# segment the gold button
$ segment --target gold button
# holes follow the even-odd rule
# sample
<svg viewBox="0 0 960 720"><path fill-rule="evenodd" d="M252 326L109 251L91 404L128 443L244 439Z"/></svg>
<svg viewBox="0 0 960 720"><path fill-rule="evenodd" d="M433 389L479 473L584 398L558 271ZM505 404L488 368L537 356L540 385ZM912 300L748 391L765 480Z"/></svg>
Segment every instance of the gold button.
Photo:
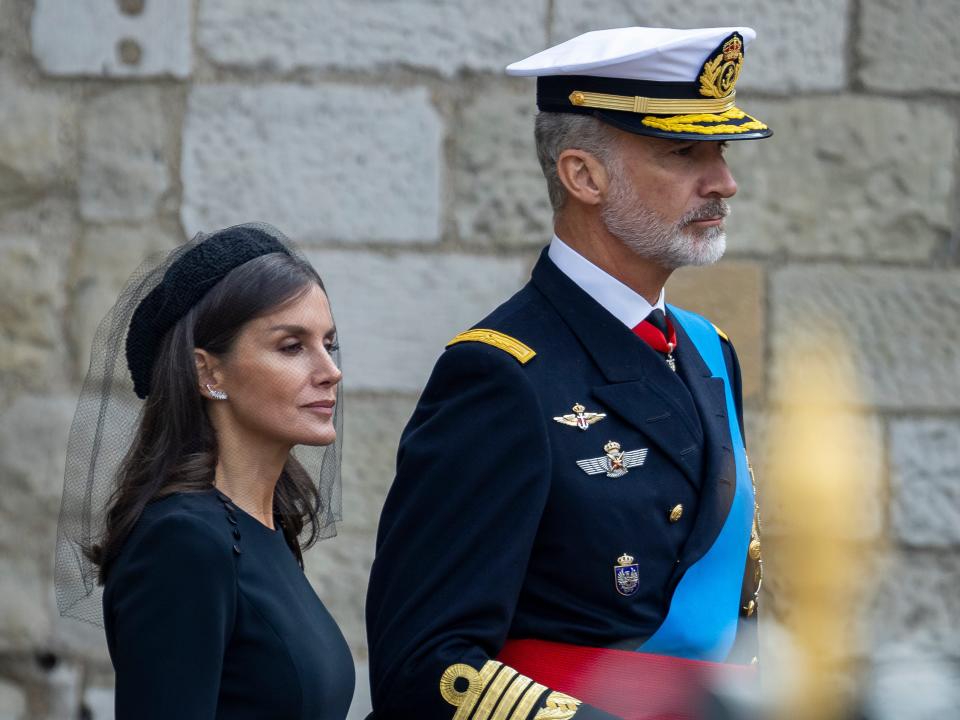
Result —
<svg viewBox="0 0 960 720"><path fill-rule="evenodd" d="M748 551L751 559L755 561L759 560L761 557L761 545L759 540L755 538L750 542Z"/></svg>
<svg viewBox="0 0 960 720"><path fill-rule="evenodd" d="M679 521L683 514L683 508L682 504L678 504L672 508L669 515L669 519L671 523L675 523Z"/></svg>
<svg viewBox="0 0 960 720"><path fill-rule="evenodd" d="M743 608L746 615L748 617L752 616L756 609L756 602L751 599Z"/></svg>

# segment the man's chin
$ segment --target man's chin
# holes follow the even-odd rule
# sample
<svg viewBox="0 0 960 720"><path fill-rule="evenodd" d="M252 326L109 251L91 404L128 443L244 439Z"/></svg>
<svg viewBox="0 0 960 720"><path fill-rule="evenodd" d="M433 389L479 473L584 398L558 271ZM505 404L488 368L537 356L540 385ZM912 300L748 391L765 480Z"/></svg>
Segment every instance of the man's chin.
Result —
<svg viewBox="0 0 960 720"><path fill-rule="evenodd" d="M676 267L689 266L699 267L713 265L721 259L726 249L726 234L722 225L709 228L704 232L686 235L684 238L682 258L677 258L682 261Z"/></svg>

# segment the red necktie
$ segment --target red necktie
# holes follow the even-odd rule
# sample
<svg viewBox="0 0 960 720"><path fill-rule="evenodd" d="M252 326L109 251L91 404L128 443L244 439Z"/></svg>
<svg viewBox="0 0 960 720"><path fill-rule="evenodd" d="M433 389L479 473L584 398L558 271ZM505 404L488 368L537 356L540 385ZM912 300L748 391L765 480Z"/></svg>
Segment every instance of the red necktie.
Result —
<svg viewBox="0 0 960 720"><path fill-rule="evenodd" d="M646 319L633 328L633 332L655 350L663 354L670 369L676 371L676 365L673 353L677 345L677 336L674 328L661 309L655 308Z"/></svg>

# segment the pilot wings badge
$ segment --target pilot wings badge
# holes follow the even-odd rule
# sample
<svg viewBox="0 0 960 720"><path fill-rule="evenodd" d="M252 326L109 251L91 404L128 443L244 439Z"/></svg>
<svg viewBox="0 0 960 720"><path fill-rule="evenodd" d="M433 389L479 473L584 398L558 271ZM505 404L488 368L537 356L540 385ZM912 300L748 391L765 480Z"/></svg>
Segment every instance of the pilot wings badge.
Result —
<svg viewBox="0 0 960 720"><path fill-rule="evenodd" d="M586 412L586 408L581 404L577 403L572 408L574 414L566 414L552 418L557 422L572 427L576 427L583 431L587 430L589 426L598 422L606 417L605 413Z"/></svg>
<svg viewBox="0 0 960 720"><path fill-rule="evenodd" d="M622 451L619 443L615 441L610 441L603 446L606 455L602 457L580 460L576 461L577 465L588 475L593 475L604 473L609 477L620 477L628 472L630 468L643 466L649 449L645 448L629 451Z"/></svg>

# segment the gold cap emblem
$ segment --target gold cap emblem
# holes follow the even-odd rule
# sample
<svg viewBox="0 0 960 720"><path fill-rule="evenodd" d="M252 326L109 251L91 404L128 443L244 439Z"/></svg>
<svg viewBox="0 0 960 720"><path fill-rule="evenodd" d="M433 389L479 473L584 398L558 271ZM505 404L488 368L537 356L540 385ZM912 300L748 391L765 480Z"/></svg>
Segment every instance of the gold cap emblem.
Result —
<svg viewBox="0 0 960 720"><path fill-rule="evenodd" d="M733 93L742 68L744 58L742 37L735 32L728 37L710 56L704 64L699 77L700 86L699 91L700 95L713 98L725 98Z"/></svg>
<svg viewBox="0 0 960 720"><path fill-rule="evenodd" d="M743 47L742 41L738 35L734 35L722 44L722 50L724 61L735 61L741 56Z"/></svg>
<svg viewBox="0 0 960 720"><path fill-rule="evenodd" d="M618 557L617 561L620 566L626 566L630 565L634 563L634 557L626 553L625 553L619 557Z"/></svg>

